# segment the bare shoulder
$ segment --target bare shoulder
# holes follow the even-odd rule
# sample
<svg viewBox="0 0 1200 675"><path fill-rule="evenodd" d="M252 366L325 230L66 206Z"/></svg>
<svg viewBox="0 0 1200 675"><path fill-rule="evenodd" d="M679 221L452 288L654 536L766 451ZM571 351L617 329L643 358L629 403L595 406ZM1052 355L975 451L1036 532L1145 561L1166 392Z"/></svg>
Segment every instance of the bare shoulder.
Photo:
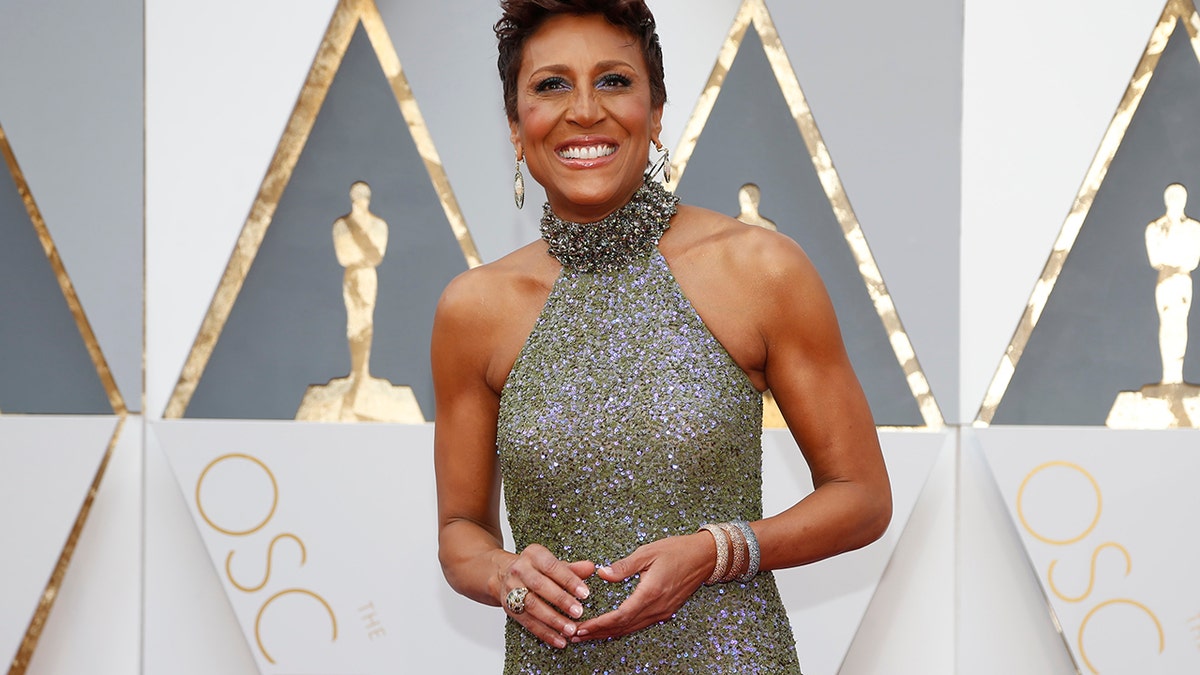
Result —
<svg viewBox="0 0 1200 675"><path fill-rule="evenodd" d="M552 270L546 269L544 247L535 241L495 261L468 270L458 275L448 284L439 301L437 311L439 318L454 322L460 328L472 327L481 328L492 321L499 321L511 316L512 311L527 303L528 296L535 295L544 288L547 292L552 279Z"/></svg>
<svg viewBox="0 0 1200 675"><path fill-rule="evenodd" d="M810 259L799 244L785 234L744 223L724 214L693 206L681 206L677 217L680 225L679 252L684 259L702 261L708 266L715 266L722 276L735 285L749 285L754 287L746 290L801 290L814 284L823 289L819 276Z"/></svg>
<svg viewBox="0 0 1200 675"><path fill-rule="evenodd" d="M452 280L443 293L436 312L431 348L436 380L443 366L475 373L495 391L499 392L548 295L560 269L555 260L546 254L544 244L538 240L498 260L466 271Z"/></svg>

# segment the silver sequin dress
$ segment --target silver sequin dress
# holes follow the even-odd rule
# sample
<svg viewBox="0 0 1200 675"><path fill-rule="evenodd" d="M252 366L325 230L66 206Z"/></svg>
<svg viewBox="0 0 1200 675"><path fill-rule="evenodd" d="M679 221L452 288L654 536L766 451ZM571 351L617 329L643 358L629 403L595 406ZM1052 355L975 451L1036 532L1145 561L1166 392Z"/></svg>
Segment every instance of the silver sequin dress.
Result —
<svg viewBox="0 0 1200 675"><path fill-rule="evenodd" d="M561 559L609 564L644 544L664 537L694 533L702 523L761 519L761 395L710 332L683 293L654 244L617 273L563 270L509 376L501 396L497 441L506 503L517 550L536 542L546 546ZM793 635L772 574L763 572L750 582L701 586L672 619L618 639L570 644L563 651L547 646L513 620L507 620L505 674L580 673L720 673L799 674ZM630 594L637 582L608 583L593 575L583 620L611 610Z"/></svg>

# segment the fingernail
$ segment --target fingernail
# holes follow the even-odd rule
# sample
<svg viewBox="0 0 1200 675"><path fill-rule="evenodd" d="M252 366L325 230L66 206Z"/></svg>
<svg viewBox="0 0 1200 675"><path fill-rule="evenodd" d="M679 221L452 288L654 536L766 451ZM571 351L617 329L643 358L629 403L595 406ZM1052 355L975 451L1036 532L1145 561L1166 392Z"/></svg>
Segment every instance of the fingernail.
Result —
<svg viewBox="0 0 1200 675"><path fill-rule="evenodd" d="M572 617L577 618L581 617L583 612L583 607L577 604L576 605L572 605L569 612Z"/></svg>
<svg viewBox="0 0 1200 675"><path fill-rule="evenodd" d="M604 566L599 569L607 574L612 574L613 572L610 566Z"/></svg>
<svg viewBox="0 0 1200 675"><path fill-rule="evenodd" d="M569 637L574 635L577 629L577 627L573 624L568 623L564 626L562 631L565 635Z"/></svg>
<svg viewBox="0 0 1200 675"><path fill-rule="evenodd" d="M556 636L553 641L554 645L558 648L563 648L567 645L565 638L558 636Z"/></svg>
<svg viewBox="0 0 1200 675"><path fill-rule="evenodd" d="M578 638L584 636L586 636L589 632L585 629L581 630L578 630L575 637Z"/></svg>
<svg viewBox="0 0 1200 675"><path fill-rule="evenodd" d="M575 594L577 598L581 599L585 599L589 597L590 591L586 585L578 586Z"/></svg>

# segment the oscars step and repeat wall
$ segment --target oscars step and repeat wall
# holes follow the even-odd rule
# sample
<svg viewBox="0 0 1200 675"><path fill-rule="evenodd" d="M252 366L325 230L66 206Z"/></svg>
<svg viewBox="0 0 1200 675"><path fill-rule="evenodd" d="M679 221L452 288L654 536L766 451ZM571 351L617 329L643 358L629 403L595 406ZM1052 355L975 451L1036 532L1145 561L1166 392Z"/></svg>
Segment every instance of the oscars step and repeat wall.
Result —
<svg viewBox="0 0 1200 675"><path fill-rule="evenodd" d="M495 69L492 0L428 3L385 0L11 3L0 7L0 422L0 651L12 674L496 673L502 659L502 614L451 592L438 569L432 455L434 404L427 352L434 305L447 281L536 237L539 208L512 208L512 158ZM1200 239L1200 19L1192 0L1008 2L828 3L769 0L651 0L663 40L670 100L663 118L679 197L799 240L827 282L851 356L873 409L894 487L895 517L886 536L863 550L778 575L806 673L1191 673L1200 671L1200 549L1193 520L1200 507L1200 312L1191 312ZM768 392L764 436L765 511L779 512L813 489L807 469Z"/></svg>

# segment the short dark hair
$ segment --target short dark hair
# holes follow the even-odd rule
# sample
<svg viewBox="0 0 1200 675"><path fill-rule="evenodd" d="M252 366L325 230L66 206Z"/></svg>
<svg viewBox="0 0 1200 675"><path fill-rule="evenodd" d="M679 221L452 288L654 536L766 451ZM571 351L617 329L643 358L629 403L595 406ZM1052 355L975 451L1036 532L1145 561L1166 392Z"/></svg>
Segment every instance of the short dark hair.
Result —
<svg viewBox="0 0 1200 675"><path fill-rule="evenodd" d="M667 100L661 47L653 15L643 0L502 0L500 4L504 14L493 27L498 40L498 70L503 85L505 110L509 119L517 119L517 81L525 42L549 17L562 14L602 16L611 24L627 32L638 40L649 72L651 99L653 105L663 105Z"/></svg>

